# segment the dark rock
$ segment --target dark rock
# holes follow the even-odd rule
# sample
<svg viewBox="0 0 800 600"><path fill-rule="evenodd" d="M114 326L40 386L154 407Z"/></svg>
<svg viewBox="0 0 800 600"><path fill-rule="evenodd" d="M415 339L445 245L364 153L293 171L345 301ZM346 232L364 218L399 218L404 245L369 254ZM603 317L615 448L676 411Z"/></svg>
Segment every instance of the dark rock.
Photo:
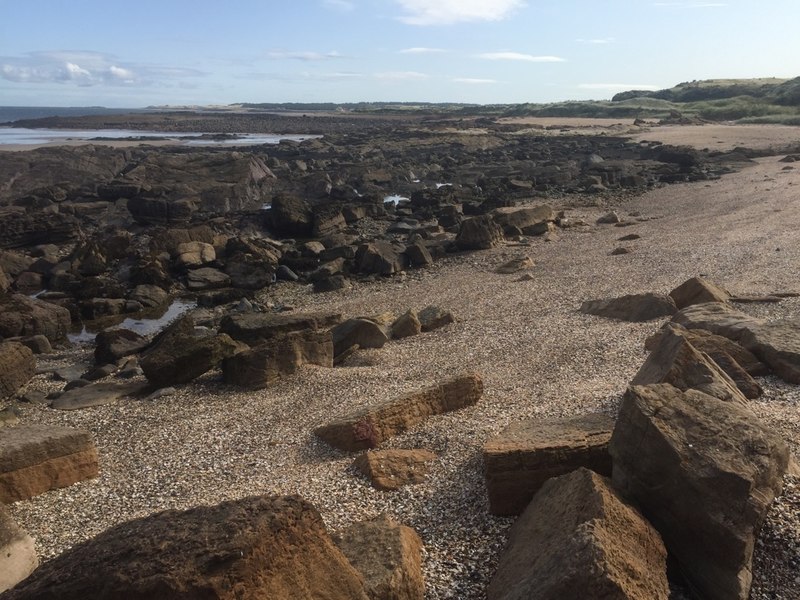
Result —
<svg viewBox="0 0 800 600"><path fill-rule="evenodd" d="M285 195L280 195L273 198L269 215L270 224L273 230L281 235L308 237L312 235L313 221L313 215L310 207L306 201L295 196Z"/></svg>
<svg viewBox="0 0 800 600"><path fill-rule="evenodd" d="M230 277L232 286L247 289L260 289L273 282L281 254L276 248L265 241L256 238L248 240L237 238L231 238L226 245L226 257L225 272Z"/></svg>
<svg viewBox="0 0 800 600"><path fill-rule="evenodd" d="M332 275L327 277L315 280L312 288L314 293L321 293L342 290L349 290L352 286L348 278L342 275Z"/></svg>
<svg viewBox="0 0 800 600"><path fill-rule="evenodd" d="M695 590L705 598L724 600L748 598L751 584L751 564L756 535L774 498L781 493L783 475L788 467L789 451L785 443L742 405L719 400L695 390L683 392L668 384L649 386L632 386L625 395L609 448L613 461L613 483L623 495L636 503L661 534L670 553L680 564L681 571Z"/></svg>
<svg viewBox="0 0 800 600"><path fill-rule="evenodd" d="M147 387L143 384L137 383L124 383L109 382L105 383L93 383L72 388L59 396L51 405L53 409L69 411L116 403L120 398L139 395Z"/></svg>
<svg viewBox="0 0 800 600"><path fill-rule="evenodd" d="M5 341L13 341L18 342L29 348L34 354L48 354L52 352L52 346L48 338L43 335L39 334L35 335L15 338L11 338Z"/></svg>
<svg viewBox="0 0 800 600"><path fill-rule="evenodd" d="M366 274L391 275L402 271L406 268L407 257L399 251L388 241L380 240L361 245L358 249L355 259L358 272Z"/></svg>
<svg viewBox="0 0 800 600"><path fill-rule="evenodd" d="M431 305L422 309L417 315L423 332L428 332L445 326L455 322L455 318L451 312L436 306Z"/></svg>
<svg viewBox="0 0 800 600"><path fill-rule="evenodd" d="M107 599L200 598L233 600L237 598L367 600L362 579L329 538L321 517L313 506L296 496L257 496L210 506L202 506L183 511L170 510L118 525L83 543L79 544L45 565L7 596L8 600L42 599L47 600Z"/></svg>
<svg viewBox="0 0 800 600"><path fill-rule="evenodd" d="M299 278L297 274L285 265L279 265L276 271L276 279L284 281L298 281Z"/></svg>
<svg viewBox="0 0 800 600"><path fill-rule="evenodd" d="M406 247L404 252L408 258L411 266L416 267L425 267L431 265L434 261L429 251L424 244L420 242L416 242L407 246Z"/></svg>
<svg viewBox="0 0 800 600"><path fill-rule="evenodd" d="M43 334L53 343L59 343L64 342L71 323L70 314L68 310L57 305L28 297L21 294L0 295L0 336L5 338Z"/></svg>
<svg viewBox="0 0 800 600"><path fill-rule="evenodd" d="M650 293L629 295L616 298L584 301L579 311L588 314L626 321L641 322L672 315L677 311L674 302L669 296Z"/></svg>
<svg viewBox="0 0 800 600"><path fill-rule="evenodd" d="M99 332L95 338L95 345L94 357L97 365L103 365L111 363L115 363L122 358L139 352L146 348L149 343L147 339L141 335L133 331L125 329L115 329Z"/></svg>
<svg viewBox="0 0 800 600"><path fill-rule="evenodd" d="M598 598L620 600L667 600L670 596L666 573L666 550L659 534L641 515L637 510L623 501L604 478L584 467L568 474L549 480L536 495L512 528L506 548L500 558L497 571L488 587L487 596L488 600L557 600Z"/></svg>
<svg viewBox="0 0 800 600"><path fill-rule="evenodd" d="M259 346L289 332L308 330L320 330L329 328L341 321L341 315L337 313L253 313L247 313L226 315L220 322L220 332L227 334L233 339L247 344L252 347Z"/></svg>
<svg viewBox="0 0 800 600"><path fill-rule="evenodd" d="M155 285L139 285L134 288L130 295L130 300L140 303L143 307L154 308L164 306L171 299L169 294L160 287Z"/></svg>
<svg viewBox="0 0 800 600"><path fill-rule="evenodd" d="M458 233L455 242L459 250L480 250L493 248L501 244L504 240L502 228L489 216L472 217L462 222Z"/></svg>
<svg viewBox="0 0 800 600"><path fill-rule="evenodd" d="M138 196L127 200L127 209L137 223L144 225L172 225L188 223L197 209L196 203L188 199L180 199L172 200L165 197L150 197Z"/></svg>
<svg viewBox="0 0 800 600"><path fill-rule="evenodd" d="M36 360L32 351L25 345L15 342L1 342L0 347L0 401L13 396L18 390L32 379L36 371Z"/></svg>
<svg viewBox="0 0 800 600"><path fill-rule="evenodd" d="M349 319L335 326L331 331L333 339L334 349L334 356L339 356L351 347L357 345L361 348L382 348L389 339L384 329L373 321L365 318L356 318L354 319Z"/></svg>
<svg viewBox="0 0 800 600"><path fill-rule="evenodd" d="M224 288L230 285L231 279L228 275L215 268L209 267L204 267L189 271L187 275L187 286L189 290L197 291Z"/></svg>

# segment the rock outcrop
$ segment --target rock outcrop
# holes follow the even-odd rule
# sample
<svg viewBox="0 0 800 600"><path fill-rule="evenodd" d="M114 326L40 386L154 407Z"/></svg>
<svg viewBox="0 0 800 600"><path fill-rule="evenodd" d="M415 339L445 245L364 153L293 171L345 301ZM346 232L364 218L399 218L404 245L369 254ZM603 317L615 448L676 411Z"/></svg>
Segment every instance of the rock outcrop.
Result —
<svg viewBox="0 0 800 600"><path fill-rule="evenodd" d="M592 300L583 302L579 310L583 313L620 320L635 322L642 322L675 314L677 309L671 297L652 293L621 296L617 298Z"/></svg>
<svg viewBox="0 0 800 600"><path fill-rule="evenodd" d="M25 345L15 342L2 342L0 346L0 401L13 395L33 378L36 368L36 360L32 351Z"/></svg>
<svg viewBox="0 0 800 600"><path fill-rule="evenodd" d="M619 497L606 479L587 469L582 468L546 482L513 526L507 546L500 558L498 569L487 590L488 600L579 600L593 598L620 600L668 600L669 594L666 573L666 550L658 533L638 512Z"/></svg>
<svg viewBox="0 0 800 600"><path fill-rule="evenodd" d="M97 451L88 432L60 427L37 425L21 425L14 427L0 429L0 503L9 503L27 499L50 490L65 487L77 482L96 477L99 471Z"/></svg>
<svg viewBox="0 0 800 600"><path fill-rule="evenodd" d="M774 498L780 493L789 458L788 447L744 406L734 402L726 402L695 390L681 391L667 383L649 386L632 386L625 395L609 448L612 457L614 486L627 498L635 502L663 537L665 544L693 588L705 598L713 600L747 600L752 578L751 565L756 535Z"/></svg>
<svg viewBox="0 0 800 600"><path fill-rule="evenodd" d="M477 403L483 393L483 383L480 377L474 373L449 380L427 389L372 406L357 410L315 430L316 435L331 445L342 450L355 451L376 447L386 439L403 432L420 423L430 416L460 409Z"/></svg>

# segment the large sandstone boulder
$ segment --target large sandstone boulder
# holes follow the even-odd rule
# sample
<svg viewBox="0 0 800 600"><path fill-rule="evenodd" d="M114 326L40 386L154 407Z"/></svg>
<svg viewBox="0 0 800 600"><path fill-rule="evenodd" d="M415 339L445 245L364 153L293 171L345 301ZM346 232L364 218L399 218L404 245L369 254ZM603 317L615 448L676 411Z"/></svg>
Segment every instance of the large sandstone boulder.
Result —
<svg viewBox="0 0 800 600"><path fill-rule="evenodd" d="M313 214L308 203L301 198L289 195L277 195L272 200L271 207L268 213L270 223L273 230L282 235L306 237L311 236L313 227Z"/></svg>
<svg viewBox="0 0 800 600"><path fill-rule="evenodd" d="M363 577L367 594L371 600L423 600L425 589L421 566L422 540L412 528L399 524L384 514L374 519L353 524L333 537L334 541L353 566Z"/></svg>
<svg viewBox="0 0 800 600"><path fill-rule="evenodd" d="M0 344L0 401L13 395L33 378L36 368L36 360L30 348L18 342L5 342Z"/></svg>
<svg viewBox="0 0 800 600"><path fill-rule="evenodd" d="M220 333L225 333L235 340L243 342L251 346L257 346L287 333L295 331L326 329L341 322L341 313L271 313L247 312L245 313L227 315L220 321Z"/></svg>
<svg viewBox="0 0 800 600"><path fill-rule="evenodd" d="M548 479L585 467L604 475L611 475L611 459L608 453L608 445L614 426L614 420L603 414L596 413L561 419L533 419L516 422L507 427L502 433L486 442L483 450L484 468L491 513L498 515L518 515L523 511L534 495Z"/></svg>
<svg viewBox="0 0 800 600"><path fill-rule="evenodd" d="M672 297L651 293L629 295L610 299L603 299L584 301L579 310L584 313L614 319L635 322L641 322L672 315L677 311Z"/></svg>
<svg viewBox="0 0 800 600"><path fill-rule="evenodd" d="M406 256L403 252L404 248L395 248L391 242L383 240L377 240L360 246L357 251L355 259L356 265L358 272L365 274L390 275L403 271L407 266L408 261Z"/></svg>
<svg viewBox="0 0 800 600"><path fill-rule="evenodd" d="M393 491L405 486L424 482L427 478L430 463L436 460L437 456L433 452L422 449L387 449L385 450L370 450L358 456L354 462L355 468L368 477L375 488L384 491Z"/></svg>
<svg viewBox="0 0 800 600"><path fill-rule="evenodd" d="M488 600L578 600L591 599L618 600L666 600L670 597L666 574L666 550L658 533L635 509L620 498L606 479L587 469L581 468L568 474L549 480L536 495L512 528L508 543L500 559L497 571L487 590Z"/></svg>
<svg viewBox="0 0 800 600"><path fill-rule="evenodd" d="M751 564L756 535L774 498L780 493L789 458L788 447L775 433L761 423L747 408L736 403L726 402L695 390L681 391L667 383L649 386L632 386L625 394L609 448L613 461L613 483L623 495L636 503L661 534L667 547L691 585L703 597L712 600L747 600L752 579Z"/></svg>
<svg viewBox="0 0 800 600"><path fill-rule="evenodd" d="M338 357L351 348L357 346L361 348L382 348L388 340L387 330L374 321L366 318L354 318L345 321L337 325L331 330L334 347L334 356Z"/></svg>
<svg viewBox="0 0 800 600"><path fill-rule="evenodd" d="M449 380L424 390L378 404L359 409L315 430L316 435L334 447L348 451L356 451L376 447L386 439L403 432L424 421L427 417L452 411L476 404L483 392L483 382L477 374L470 374Z"/></svg>
<svg viewBox="0 0 800 600"><path fill-rule="evenodd" d="M534 235L536 230L544 224L555 221L556 215L552 207L548 205L544 204L542 205L527 207L502 207L495 209L489 213L496 223L500 225L506 234L521 233L528 235Z"/></svg>
<svg viewBox="0 0 800 600"><path fill-rule="evenodd" d="M20 294L13 294L9 295L0 295L0 336L5 338L43 334L53 343L59 343L64 342L71 323L70 311L65 308Z"/></svg>
<svg viewBox="0 0 800 600"><path fill-rule="evenodd" d="M169 328L156 340L151 348L142 356L140 364L149 382L156 387L165 387L181 383L186 383L220 365L223 360L241 349L237 343L225 334L202 333L198 334L194 332L193 322L190 317L184 317Z"/></svg>
<svg viewBox="0 0 800 600"><path fill-rule="evenodd" d="M274 281L274 275L278 267L278 262L281 256L281 252L266 241L256 238L251 239L231 238L226 244L225 252L226 258L224 271L230 278L232 286L247 289L261 289Z"/></svg>
<svg viewBox="0 0 800 600"><path fill-rule="evenodd" d="M223 503L216 506L201 506L182 512L170 510L115 526L92 539L76 546L41 567L29 578L9 593L4 600L75 600L87 598L136 600L194 598L229 600L305 600L311 598L334 600L367 600L362 579L331 540L316 509L298 497L257 496Z"/></svg>
<svg viewBox="0 0 800 600"><path fill-rule="evenodd" d="M50 490L64 487L98 475L98 460L96 448L88 432L60 427L37 425L20 425L15 427L0 429L0 503L9 503L27 499Z"/></svg>
<svg viewBox="0 0 800 600"><path fill-rule="evenodd" d="M0 503L0 593L12 587L30 575L39 564L38 557L35 550L34 540L13 521L7 512Z"/></svg>
<svg viewBox="0 0 800 600"><path fill-rule="evenodd" d="M747 400L729 376L707 355L699 351L684 337L666 328L661 336L659 345L652 351L645 362L632 380L632 385L647 385L659 383L668 383L681 390L696 389L724 401L732 401L746 404Z"/></svg>
<svg viewBox="0 0 800 600"><path fill-rule="evenodd" d="M727 302L730 298L729 293L715 284L700 277L695 277L690 279L671 291L669 295L673 298L678 309L682 309L691 305L712 302Z"/></svg>
<svg viewBox="0 0 800 600"><path fill-rule="evenodd" d="M674 314L672 321L689 329L702 329L738 342L746 331L765 322L764 320L755 318L733 308L727 304L716 302L690 305Z"/></svg>
<svg viewBox="0 0 800 600"><path fill-rule="evenodd" d="M459 250L480 250L493 248L501 244L504 240L503 229L489 216L485 215L483 216L470 218L462 222L458 233L455 242Z"/></svg>
<svg viewBox="0 0 800 600"><path fill-rule="evenodd" d="M199 291L216 289L228 287L231 282L230 276L216 268L210 267L203 267L190 270L187 275L187 288L192 291Z"/></svg>
<svg viewBox="0 0 800 600"><path fill-rule="evenodd" d="M282 377L296 373L305 364L311 364L333 368L334 347L330 331L307 330L290 332L278 336L263 344L235 354L223 360L223 374L225 382L236 385L253 389L263 388Z"/></svg>
<svg viewBox="0 0 800 600"><path fill-rule="evenodd" d="M416 316L420 322L422 332L429 332L455 322L455 318L452 312L437 306L429 305L422 309Z"/></svg>

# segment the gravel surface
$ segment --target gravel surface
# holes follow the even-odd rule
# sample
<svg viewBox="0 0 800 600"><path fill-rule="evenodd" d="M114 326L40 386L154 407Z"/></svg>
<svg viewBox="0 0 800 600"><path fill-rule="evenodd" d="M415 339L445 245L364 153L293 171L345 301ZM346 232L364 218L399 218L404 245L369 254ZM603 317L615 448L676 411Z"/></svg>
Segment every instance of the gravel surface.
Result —
<svg viewBox="0 0 800 600"><path fill-rule="evenodd" d="M426 270L386 280L356 284L352 292L309 295L304 287L284 283L271 288L264 301L292 305L297 310L337 310L348 316L394 313L435 304L454 312L457 322L442 329L387 344L383 349L359 352L340 368L303 367L302 372L258 393L241 392L222 386L214 372L166 397L64 413L36 405L21 405L23 422L54 423L88 429L93 433L101 458L101 477L11 506L12 515L35 537L41 556L48 558L116 523L167 508L182 508L260 493L299 493L317 505L332 531L384 511L418 530L427 547L424 565L429 598L481 599L512 520L489 516L480 454L483 443L509 423L522 418L571 415L598 410L614 414L626 385L645 359L644 340L663 323L630 324L577 313L582 300L649 291L666 293L689 277L702 274L740 295L799 290L800 246L795 228L800 221L800 170L783 171L784 164L771 157L718 181L663 187L614 207L636 224L621 228L610 225L581 227L560 232L556 242L533 238L529 243L451 257ZM350 409L400 395L463 371L477 371L484 379L486 392L479 404L456 413L438 416L386 445L392 447L427 448L438 454L428 482L393 492L378 492L350 466L354 457L331 449L313 437L313 428ZM800 481L787 477L785 494L775 503L757 545L753 599L800 598ZM762 418L786 437L795 453L800 453L800 388L770 377L760 380L767 393L752 404ZM767 318L800 317L800 298L789 298L776 305L742 304L743 311ZM523 254L536 261L530 281L492 272L498 265ZM608 207L570 209L569 215L592 224ZM642 239L624 243L632 253L610 257L621 236L636 232ZM28 389L54 390L59 385L38 375ZM71 355L44 365L75 361Z"/></svg>

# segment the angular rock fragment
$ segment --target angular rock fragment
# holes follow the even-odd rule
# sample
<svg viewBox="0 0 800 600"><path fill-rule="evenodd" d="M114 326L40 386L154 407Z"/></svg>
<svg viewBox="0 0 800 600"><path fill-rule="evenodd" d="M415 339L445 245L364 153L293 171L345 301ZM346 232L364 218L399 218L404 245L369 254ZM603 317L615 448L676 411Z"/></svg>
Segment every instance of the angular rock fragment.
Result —
<svg viewBox="0 0 800 600"><path fill-rule="evenodd" d="M681 391L667 383L648 386L633 386L626 392L609 448L613 461L613 483L623 495L636 503L661 534L668 549L692 587L701 595L712 600L746 600L752 579L751 564L756 535L774 498L779 495L789 460L789 451L785 443L757 419L752 412L737 403L725 402L696 390Z"/></svg>
<svg viewBox="0 0 800 600"><path fill-rule="evenodd" d="M445 326L455 322L455 318L451 312L436 306L431 305L422 309L417 316L420 322L421 326L423 332L428 332Z"/></svg>
<svg viewBox="0 0 800 600"><path fill-rule="evenodd" d="M483 449L484 468L491 513L498 515L518 515L523 511L534 495L548 479L585 467L604 475L611 475L611 459L608 453L608 445L614 425L614 420L603 414L596 413L561 419L531 419L513 423L500 434L486 442Z"/></svg>
<svg viewBox="0 0 800 600"><path fill-rule="evenodd" d="M408 311L396 319L391 325L391 337L395 339L399 339L416 335L422 332L422 326L415 311L409 309Z"/></svg>
<svg viewBox="0 0 800 600"><path fill-rule="evenodd" d="M29 347L17 342L2 342L0 346L0 400L13 396L18 390L32 379L36 370L36 359Z"/></svg>
<svg viewBox="0 0 800 600"><path fill-rule="evenodd" d="M388 340L387 334L383 327L376 323L372 320L363 318L354 318L343 322L335 326L331 331L333 337L334 351L334 356L338 356L342 354L352 347L357 345L362 348L382 348Z"/></svg>
<svg viewBox="0 0 800 600"><path fill-rule="evenodd" d="M38 557L35 550L33 539L16 524L5 509L0 504L0 593L12 587L30 575L39 564Z"/></svg>
<svg viewBox="0 0 800 600"><path fill-rule="evenodd" d="M139 383L104 382L85 385L69 389L52 402L51 407L58 410L76 410L115 403L120 399L127 396L135 396L144 391L147 385Z"/></svg>
<svg viewBox="0 0 800 600"><path fill-rule="evenodd" d="M609 481L584 467L570 473L547 481L530 503L512 528L509 540L487 592L488 600L580 600L594 598L614 600L668 600L669 594L666 572L666 551L658 532L631 506L625 503L611 487Z"/></svg>
<svg viewBox="0 0 800 600"><path fill-rule="evenodd" d="M353 566L363 577L367 594L370 600L422 600L424 596L424 583L421 565L422 540L412 528L399 524L385 515L381 515L377 518L352 525L333 537L336 544Z"/></svg>
<svg viewBox="0 0 800 600"><path fill-rule="evenodd" d="M21 425L16 427L0 429L0 503L9 503L27 499L50 490L64 487L98 476L98 460L96 448L88 432L60 427L37 425Z"/></svg>
<svg viewBox="0 0 800 600"><path fill-rule="evenodd" d="M116 362L123 357L138 353L146 347L149 343L145 337L133 331L125 329L115 329L103 331L97 334L95 338L96 344L94 354L96 364L103 365Z"/></svg>
<svg viewBox="0 0 800 600"><path fill-rule="evenodd" d="M672 315L677 311L673 300L668 296L650 293L640 294L628 295L616 298L585 301L580 308L581 312L598 316L633 322L641 322Z"/></svg>
<svg viewBox="0 0 800 600"><path fill-rule="evenodd" d="M711 302L719 302L724 303L730 300L730 294L719 286L700 277L693 277L671 291L670 294L679 310L691 305Z"/></svg>
<svg viewBox="0 0 800 600"><path fill-rule="evenodd" d="M528 270L534 267L536 265L530 257L525 256L512 259L504 263L495 269L495 272L499 274L512 274Z"/></svg>
<svg viewBox="0 0 800 600"><path fill-rule="evenodd" d="M263 598L293 600L324 598L331 600L367 600L363 580L328 536L322 519L314 507L298 497L257 496L183 511L170 510L127 522L109 529L92 539L78 545L44 565L7 595L7 600L50 599L73 600L88 598L103 599L204 598L226 600Z"/></svg>
<svg viewBox="0 0 800 600"><path fill-rule="evenodd" d="M385 450L372 450L359 455L354 462L354 467L370 479L375 488L385 491L393 491L407 485L421 483L427 479L428 469L428 464L437 458L434 453L423 449L387 449Z"/></svg>
<svg viewBox="0 0 800 600"><path fill-rule="evenodd" d="M462 222L458 233L455 242L459 250L480 250L489 249L499 245L504 241L503 229L489 216L485 215L483 216L470 218Z"/></svg>
<svg viewBox="0 0 800 600"><path fill-rule="evenodd" d="M357 410L315 430L316 435L334 447L348 451L356 451L376 447L386 439L403 432L424 421L427 417L452 411L476 404L483 392L483 382L477 374L469 374L446 381L438 385L395 399Z"/></svg>

